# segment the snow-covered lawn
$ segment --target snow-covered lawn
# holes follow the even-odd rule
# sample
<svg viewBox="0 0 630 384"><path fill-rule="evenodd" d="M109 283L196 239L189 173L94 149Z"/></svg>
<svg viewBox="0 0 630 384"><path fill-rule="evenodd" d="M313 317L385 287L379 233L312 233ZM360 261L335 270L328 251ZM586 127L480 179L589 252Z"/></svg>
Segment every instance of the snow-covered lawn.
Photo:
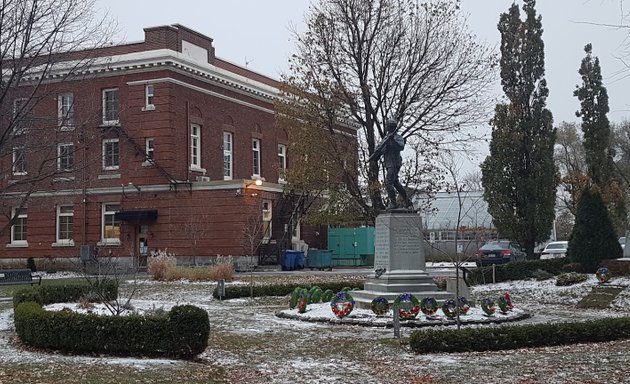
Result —
<svg viewBox="0 0 630 384"><path fill-rule="evenodd" d="M208 372L212 366L221 368L228 383L399 383L405 381L419 383L588 383L630 382L625 375L630 355L630 341L496 352L423 355L411 353L403 341L414 330L402 328L403 343L393 337L393 330L382 327L368 327L308 322L279 318L274 313L287 308L287 298L261 298L218 301L210 297L214 284L178 282L160 283L146 281L139 284L133 305L137 310L169 309L176 304L192 304L208 310L211 323L210 345L195 363L162 359L119 358L103 356L71 356L26 350L15 344L11 308L0 311L0 382L3 382L3 366L14 364L37 364L49 367L117 366L132 372L156 371L172 375L173 382L186 382L181 372ZM588 319L609 316L630 315L630 288L625 288L607 311L576 310L574 304L597 284L593 276L586 281L573 286L556 287L553 280L541 281L524 281L486 285L471 288L471 299L495 298L509 291L517 309L531 312L534 316L522 322L529 323ZM312 306L311 315L330 316L325 305ZM630 287L630 279L614 279L610 283ZM127 283L121 290L130 289Z"/></svg>

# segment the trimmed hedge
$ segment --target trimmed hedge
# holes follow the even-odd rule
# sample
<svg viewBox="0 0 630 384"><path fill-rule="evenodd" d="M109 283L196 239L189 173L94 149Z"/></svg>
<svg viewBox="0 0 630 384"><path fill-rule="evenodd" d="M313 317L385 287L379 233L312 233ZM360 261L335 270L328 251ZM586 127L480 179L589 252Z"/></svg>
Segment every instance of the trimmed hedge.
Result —
<svg viewBox="0 0 630 384"><path fill-rule="evenodd" d="M101 316L93 314L83 314L70 311L46 311L41 306L58 302L73 302L82 297L93 295L94 287L87 284L66 284L58 286L42 286L20 289L14 296L14 321L17 334L25 344L36 347L76 353L104 353L114 355L163 356L181 358L190 358L204 351L208 344L210 326L207 311L191 305L175 306L165 315ZM98 289L103 289L109 300L117 297L118 286L112 280L99 284Z"/></svg>
<svg viewBox="0 0 630 384"><path fill-rule="evenodd" d="M557 258L559 259L539 260L534 260L518 262L512 262L495 266L495 281L499 282L515 280L522 280L536 277L536 271L543 270L555 275L563 273L563 266L571 261L565 258ZM483 284L492 282L492 266L487 266L474 269L468 274L467 279L470 285L474 285Z"/></svg>
<svg viewBox="0 0 630 384"><path fill-rule="evenodd" d="M253 297L272 296L284 296L289 295L298 287L309 289L316 284L323 292L329 289L336 293L348 287L353 288L363 289L363 282L359 281L355 282L341 281L339 282L323 282L311 285L305 286L297 283L293 284L259 285L253 287ZM250 297L250 285L225 285L225 295L221 299L231 299L245 297ZM213 298L219 298L217 289L215 288L213 292Z"/></svg>
<svg viewBox="0 0 630 384"><path fill-rule="evenodd" d="M111 280L103 280L93 285L85 283L71 283L60 285L46 285L23 288L16 291L13 297L14 309L19 303L31 301L43 305L62 302L73 302L78 300L83 297L95 296L94 289L102 290L102 297L112 300L118 297L118 287L115 281Z"/></svg>
<svg viewBox="0 0 630 384"><path fill-rule="evenodd" d="M421 353L458 352L481 351L490 351L551 346L591 342L604 342L630 338L630 317L622 317L620 318L606 318L583 322L550 323L490 328L480 328L448 329L441 330L431 329L424 331L413 331L410 337L410 346L414 352Z"/></svg>
<svg viewBox="0 0 630 384"><path fill-rule="evenodd" d="M116 355L164 356L182 358L190 358L204 351L209 337L209 321L207 313L202 309L189 305L173 307L167 315L102 316L91 314L82 314L70 311L46 311L36 302L25 302L17 305L14 314L16 332L24 343L35 347L79 353L104 353Z"/></svg>

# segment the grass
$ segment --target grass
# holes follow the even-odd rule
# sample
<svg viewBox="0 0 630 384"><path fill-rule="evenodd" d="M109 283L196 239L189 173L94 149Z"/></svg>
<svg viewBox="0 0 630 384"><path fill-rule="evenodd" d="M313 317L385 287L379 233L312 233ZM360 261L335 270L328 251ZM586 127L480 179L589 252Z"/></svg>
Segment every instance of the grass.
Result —
<svg viewBox="0 0 630 384"><path fill-rule="evenodd" d="M43 364L4 364L0 366L0 383L33 383L102 384L112 383L113 384L142 383L171 384L175 382L183 382L193 384L201 383L220 384L227 383L223 369L209 365L192 363L176 366L168 366L168 370L151 368L141 369L117 365L41 363Z"/></svg>
<svg viewBox="0 0 630 384"><path fill-rule="evenodd" d="M590 293L579 301L576 306L577 308L586 309L604 309L608 308L617 295L625 289L623 287L595 286Z"/></svg>

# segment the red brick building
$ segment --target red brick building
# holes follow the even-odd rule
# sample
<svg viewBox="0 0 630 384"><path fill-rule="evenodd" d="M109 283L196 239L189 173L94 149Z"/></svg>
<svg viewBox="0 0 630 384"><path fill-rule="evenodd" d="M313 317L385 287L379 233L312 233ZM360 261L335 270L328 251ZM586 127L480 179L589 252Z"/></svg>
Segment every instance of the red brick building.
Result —
<svg viewBox="0 0 630 384"><path fill-rule="evenodd" d="M291 165L286 132L274 127L274 102L279 84L275 80L217 58L210 38L180 25L145 28L145 42L108 47L88 52L93 60L86 71L68 78L60 69L46 78L38 89L36 97L28 99L19 90L12 103L12 116L4 116L4 124L15 118L12 141L5 146L2 161L2 211L5 222L14 220L1 238L0 259L78 257L89 249L101 256L129 257L141 266L151 250L165 249L181 258L182 263L200 261L219 255L244 255L275 254L301 237L312 246L325 248L325 229L294 231L291 215L294 202L283 197L282 170Z"/></svg>

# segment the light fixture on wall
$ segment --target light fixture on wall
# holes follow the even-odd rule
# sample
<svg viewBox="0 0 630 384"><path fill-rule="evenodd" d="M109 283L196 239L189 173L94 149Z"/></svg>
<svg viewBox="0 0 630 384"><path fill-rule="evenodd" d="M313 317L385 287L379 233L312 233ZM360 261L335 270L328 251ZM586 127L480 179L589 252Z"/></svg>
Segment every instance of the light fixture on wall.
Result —
<svg viewBox="0 0 630 384"><path fill-rule="evenodd" d="M235 195L238 196L243 196L244 193L246 193L247 189L253 186L258 186L256 187L262 186L265 179L266 178L262 177L256 175L251 177L253 178L248 181L249 180L244 180L244 188L240 188L236 189L236 191ZM257 196L257 192L256 194L255 192L250 195L253 196Z"/></svg>

